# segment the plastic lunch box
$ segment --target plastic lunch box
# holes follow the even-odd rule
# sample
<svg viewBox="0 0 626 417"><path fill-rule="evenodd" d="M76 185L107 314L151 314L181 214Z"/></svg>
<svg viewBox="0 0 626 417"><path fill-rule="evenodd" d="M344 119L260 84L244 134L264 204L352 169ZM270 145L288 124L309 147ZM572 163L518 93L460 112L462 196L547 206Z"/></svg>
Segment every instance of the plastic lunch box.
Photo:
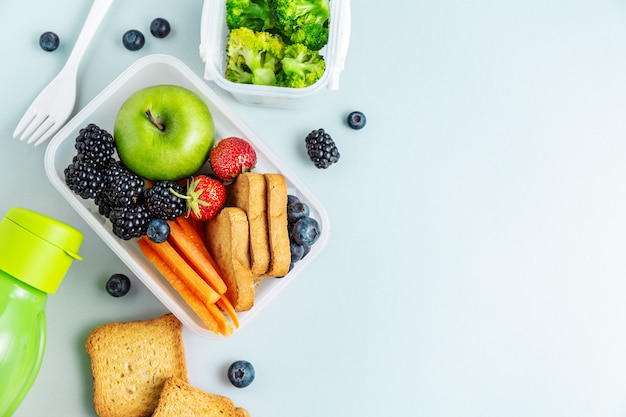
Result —
<svg viewBox="0 0 626 417"><path fill-rule="evenodd" d="M200 56L205 64L204 77L229 93L236 99L242 103L264 105L271 107L289 107L300 104L306 98L318 93L324 89L335 90L339 89L339 81L340 75L343 70L349 44L351 27L350 0L330 0L331 20L328 44L320 52L324 57L327 69L321 79L311 86L304 88L292 88L233 83L224 77L226 66L226 45L229 32L225 20L225 0L205 0L201 19L201 33Z"/></svg>
<svg viewBox="0 0 626 417"><path fill-rule="evenodd" d="M56 134L47 147L45 157L45 173L55 188L102 239L109 247L170 311L178 317L184 325L202 337L209 339L223 339L209 330L175 291L167 281L142 254L135 240L124 241L112 234L110 221L98 213L98 209L92 200L86 200L73 193L65 184L64 170L75 154L74 143L80 129L91 122L111 132L117 112L124 100L141 88L158 84L174 84L188 88L205 100L212 114L215 126L216 140L230 136L239 136L247 139L254 147L257 153L257 165L254 171L282 173L286 178L290 194L296 195L310 206L312 216L319 222L322 232L319 239L308 254L283 278L266 278L256 286L256 295L254 307L250 311L239 313L240 325L235 334L243 328L311 262L316 258L326 245L330 234L330 224L324 207L299 179L285 166L281 164L262 140L241 121L203 80L176 58L166 55L150 55L136 61L80 111Z"/></svg>

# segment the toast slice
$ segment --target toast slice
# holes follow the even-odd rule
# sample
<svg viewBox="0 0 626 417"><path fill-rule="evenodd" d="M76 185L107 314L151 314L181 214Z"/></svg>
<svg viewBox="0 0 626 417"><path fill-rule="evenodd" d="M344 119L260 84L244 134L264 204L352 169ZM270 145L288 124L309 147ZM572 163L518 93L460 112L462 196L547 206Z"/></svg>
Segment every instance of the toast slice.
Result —
<svg viewBox="0 0 626 417"><path fill-rule="evenodd" d="M90 357L94 387L94 404L96 413L101 417L143 417L151 415L157 405L163 385L171 376L186 381L188 377L182 334L182 323L170 313L153 319L121 323L117 322L102 325L94 329L89 335L86 342L86 350Z"/></svg>
<svg viewBox="0 0 626 417"><path fill-rule="evenodd" d="M217 216L205 223L205 240L209 251L219 268L227 287L226 295L236 311L246 311L252 308L255 296L254 283L254 277L250 268L249 243L249 227L247 217L243 209L236 207L224 207Z"/></svg>
<svg viewBox="0 0 626 417"><path fill-rule="evenodd" d="M287 198L288 190L286 181L283 175L275 173L266 173L264 176L266 181L267 203L268 233L270 252L270 264L266 276L282 277L288 273L291 260L290 245L287 225L288 221L287 216Z"/></svg>
<svg viewBox="0 0 626 417"><path fill-rule="evenodd" d="M187 382L178 378L172 378L167 380L164 386L156 409L152 417L195 417L199 416L206 417L250 417L250 414L245 409L236 407L230 398L223 396L206 392L191 385Z"/></svg>
<svg viewBox="0 0 626 417"><path fill-rule="evenodd" d="M266 182L263 174L250 172L246 172L237 176L236 180L230 187L229 200L229 205L242 208L246 214L249 222L250 255L251 267L252 273L256 276L260 276L266 273L268 269L270 260L270 250L268 236L267 209L266 198Z"/></svg>

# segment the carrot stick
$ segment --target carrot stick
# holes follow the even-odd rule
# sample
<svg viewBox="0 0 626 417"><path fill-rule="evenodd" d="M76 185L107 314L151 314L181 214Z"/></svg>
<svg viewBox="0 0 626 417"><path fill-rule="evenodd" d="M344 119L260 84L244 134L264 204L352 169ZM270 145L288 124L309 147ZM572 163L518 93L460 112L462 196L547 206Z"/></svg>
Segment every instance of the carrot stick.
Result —
<svg viewBox="0 0 626 417"><path fill-rule="evenodd" d="M213 265L209 261L207 257L208 252L203 242L198 242L199 237L190 236L176 221L170 221L170 238L177 248L200 275L214 290L220 294L226 293L227 288L223 280Z"/></svg>
<svg viewBox="0 0 626 417"><path fill-rule="evenodd" d="M167 264L147 242L147 239L141 238L138 241L140 248L145 257L154 264L157 269L161 273L208 328L215 333L222 333L222 330L218 322L216 321L212 312L198 297L195 293L190 290L187 286L172 270ZM208 305L214 306L213 303Z"/></svg>
<svg viewBox="0 0 626 417"><path fill-rule="evenodd" d="M222 295L220 299L217 301L217 305L228 315L236 328L240 327L239 326L239 322L237 313L228 299L225 295Z"/></svg>
<svg viewBox="0 0 626 417"><path fill-rule="evenodd" d="M214 304L209 307L209 311L217 323L219 327L220 333L225 336L229 336L233 334L233 329L230 323L226 317L220 309Z"/></svg>
<svg viewBox="0 0 626 417"><path fill-rule="evenodd" d="M184 281L193 292L206 304L213 304L220 298L220 294L211 288L173 247L166 241L162 243L155 243L147 239L143 239L168 265L169 268Z"/></svg>
<svg viewBox="0 0 626 417"><path fill-rule="evenodd" d="M191 239L193 239L194 243L198 249L203 253L208 260L213 266L215 270L219 272L219 268L217 264L209 252L207 248L204 240L198 226L193 223L199 223L198 221L180 216L176 220L177 224L184 230L186 235Z"/></svg>

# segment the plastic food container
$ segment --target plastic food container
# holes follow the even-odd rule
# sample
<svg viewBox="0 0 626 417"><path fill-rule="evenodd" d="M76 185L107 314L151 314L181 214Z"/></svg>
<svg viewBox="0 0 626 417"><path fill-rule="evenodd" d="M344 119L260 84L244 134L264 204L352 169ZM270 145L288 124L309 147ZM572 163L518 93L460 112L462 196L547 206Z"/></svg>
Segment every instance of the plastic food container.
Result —
<svg viewBox="0 0 626 417"><path fill-rule="evenodd" d="M272 107L290 107L302 104L303 100L325 89L338 90L340 73L343 71L349 43L351 26L350 7L350 0L330 0L331 16L329 39L328 43L320 52L324 57L327 69L321 79L311 86L304 88L292 88L234 83L225 78L226 62L226 47L229 31L226 25L225 14L225 0L205 0L203 10L201 24L201 33L200 56L205 64L204 77L230 93L237 100L245 104L251 104L264 105Z"/></svg>
<svg viewBox="0 0 626 417"><path fill-rule="evenodd" d="M319 222L322 232L320 237L311 250L284 278L266 278L257 285L254 307L250 311L239 313L240 326L234 333L240 331L311 262L316 258L326 245L330 234L330 226L327 214L321 203L287 167L280 163L263 141L241 121L203 80L176 58L166 55L150 55L137 61L120 75L77 114L57 133L48 145L45 156L45 172L55 188L125 264L184 325L200 336L210 339L224 339L209 330L187 305L169 283L142 254L136 240L124 241L112 234L110 221L98 213L98 209L92 200L86 200L73 193L65 184L64 170L75 154L74 143L80 129L92 122L112 133L116 113L124 100L137 90L151 85L172 84L183 86L197 93L207 104L213 116L217 140L230 136L239 136L247 139L254 147L257 153L256 172L274 172L283 174L287 180L289 193L296 195L310 206L312 216Z"/></svg>

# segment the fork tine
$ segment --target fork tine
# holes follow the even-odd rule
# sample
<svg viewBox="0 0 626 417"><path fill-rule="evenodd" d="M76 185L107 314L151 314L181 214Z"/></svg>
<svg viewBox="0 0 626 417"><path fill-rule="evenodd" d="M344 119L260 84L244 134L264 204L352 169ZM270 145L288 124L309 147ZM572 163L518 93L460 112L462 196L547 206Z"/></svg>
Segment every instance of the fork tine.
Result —
<svg viewBox="0 0 626 417"><path fill-rule="evenodd" d="M57 123L56 122L52 122L50 126L34 144L34 146L38 146L40 145L55 135L61 126ZM34 140L29 140L28 143L30 143Z"/></svg>
<svg viewBox="0 0 626 417"><path fill-rule="evenodd" d="M15 129L13 133L13 138L17 138L24 130L34 118L35 117L35 113L32 109L28 109L22 117Z"/></svg>
<svg viewBox="0 0 626 417"><path fill-rule="evenodd" d="M58 125L52 117L48 117L30 137L27 142L29 144L34 143L34 146L38 146L39 144L44 142L53 135L58 129Z"/></svg>
<svg viewBox="0 0 626 417"><path fill-rule="evenodd" d="M40 126L46 119L48 116L44 114L35 114L35 116L23 132L20 137L20 140L23 141L30 137L34 131L36 131Z"/></svg>

